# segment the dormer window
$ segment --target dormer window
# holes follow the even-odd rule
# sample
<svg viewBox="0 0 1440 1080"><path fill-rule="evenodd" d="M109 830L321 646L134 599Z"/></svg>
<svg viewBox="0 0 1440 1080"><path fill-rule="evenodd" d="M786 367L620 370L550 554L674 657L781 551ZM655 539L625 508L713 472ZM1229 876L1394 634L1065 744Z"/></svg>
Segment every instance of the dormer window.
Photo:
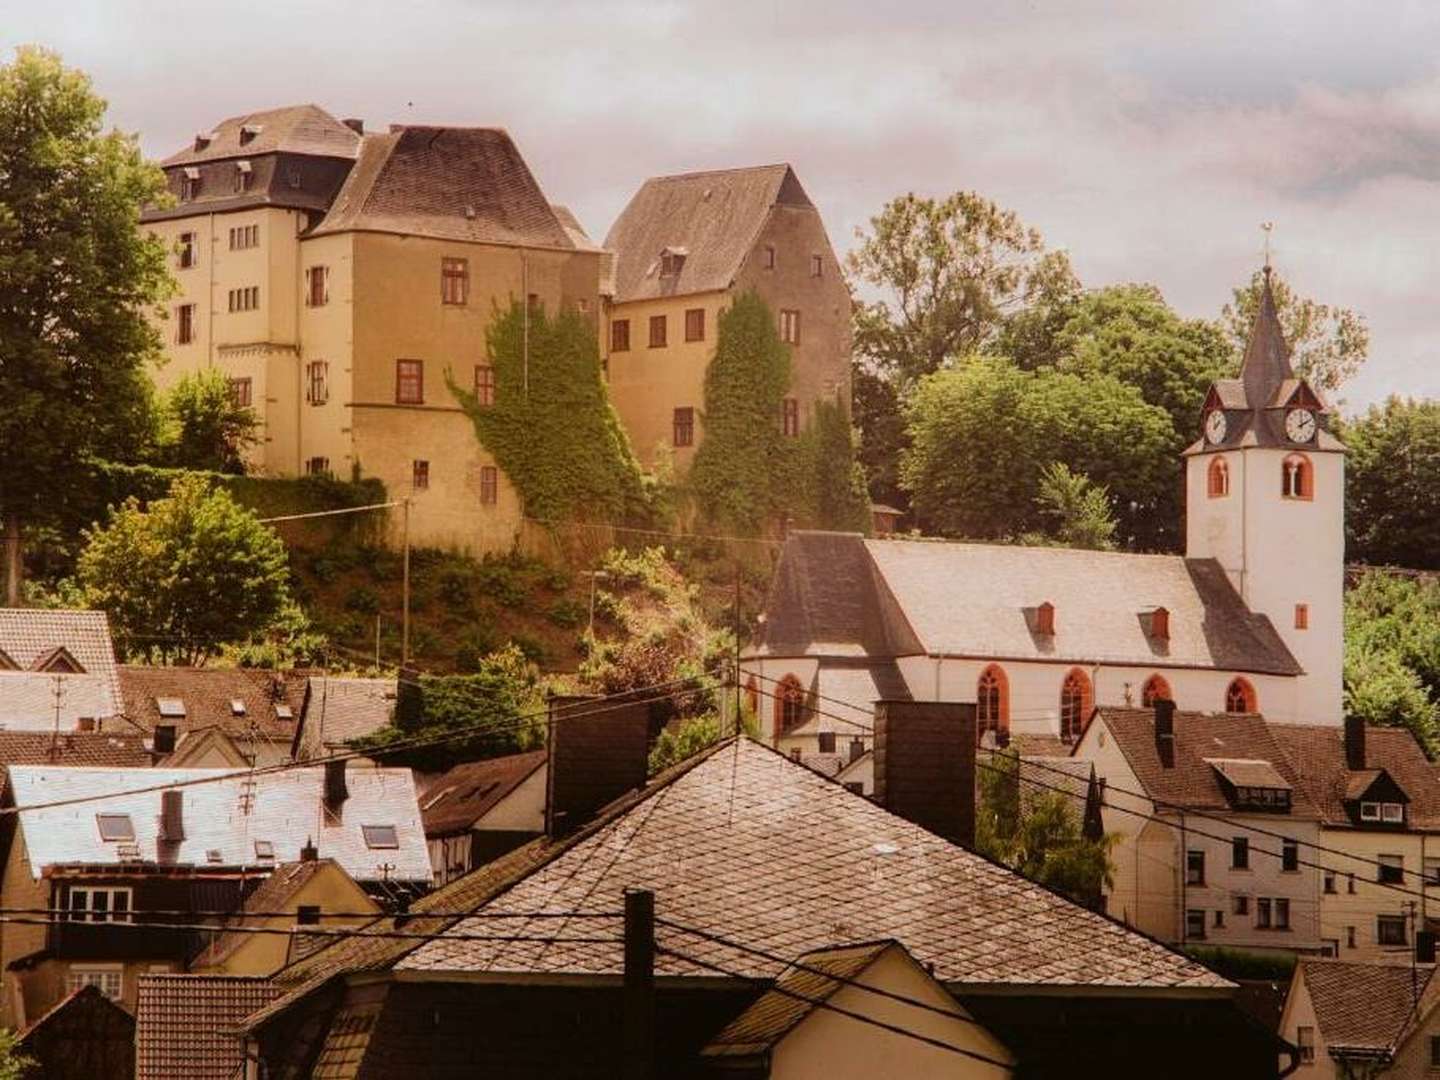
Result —
<svg viewBox="0 0 1440 1080"><path fill-rule="evenodd" d="M682 269L688 254L688 249L681 247L667 247L662 251L660 259L660 273L662 277L671 277L678 276Z"/></svg>
<svg viewBox="0 0 1440 1080"><path fill-rule="evenodd" d="M1288 781L1267 761L1255 759L1214 759L1206 758L1206 762L1214 769L1221 789L1233 809L1285 814L1290 813L1292 794Z"/></svg>
<svg viewBox="0 0 1440 1080"><path fill-rule="evenodd" d="M184 167L181 182L181 201L190 201L197 197L201 189L201 177L200 170L195 167Z"/></svg>
<svg viewBox="0 0 1440 1080"><path fill-rule="evenodd" d="M249 144L260 134L263 129L262 125L247 124L241 126L239 137L239 144L242 146Z"/></svg>
<svg viewBox="0 0 1440 1080"><path fill-rule="evenodd" d="M235 192L240 193L249 190L253 176L253 170L250 160L236 162L235 183Z"/></svg>
<svg viewBox="0 0 1440 1080"><path fill-rule="evenodd" d="M206 132L196 133L194 140L194 151L199 152L207 150L214 138L213 133Z"/></svg>
<svg viewBox="0 0 1440 1080"><path fill-rule="evenodd" d="M1362 801L1360 805L1360 820L1363 822L1393 824L1404 824L1405 816L1405 804L1392 802Z"/></svg>

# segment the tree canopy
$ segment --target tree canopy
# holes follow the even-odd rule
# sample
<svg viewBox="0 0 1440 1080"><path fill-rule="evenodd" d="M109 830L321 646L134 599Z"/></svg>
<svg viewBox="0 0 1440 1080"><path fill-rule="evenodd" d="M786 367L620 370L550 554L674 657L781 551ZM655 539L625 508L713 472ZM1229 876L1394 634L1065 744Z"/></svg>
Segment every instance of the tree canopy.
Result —
<svg viewBox="0 0 1440 1080"><path fill-rule="evenodd" d="M67 480L85 457L122 455L152 427L146 363L159 354L159 335L148 317L171 288L164 245L140 230L140 209L165 197L164 174L145 161L134 136L101 130L106 107L82 72L66 68L53 52L22 46L11 63L0 67L0 282L0 457L6 462L0 485L0 508L12 546L8 577L11 603L19 597L19 539L23 521L40 518L63 497Z"/></svg>
<svg viewBox="0 0 1440 1080"><path fill-rule="evenodd" d="M1341 433L1349 451L1346 463L1346 502L1347 558L1353 561L1440 570L1440 402L1391 398L1382 405L1372 406L1362 417L1344 424Z"/></svg>
<svg viewBox="0 0 1440 1080"><path fill-rule="evenodd" d="M1379 724L1408 727L1432 756L1440 749L1440 629L1440 582L1373 571L1362 574L1346 592L1344 691L1346 713Z"/></svg>
<svg viewBox="0 0 1440 1080"><path fill-rule="evenodd" d="M1037 496L1039 506L1046 519L1046 534L1064 546L1097 550L1113 550L1117 524L1112 513L1108 491L1103 487L1092 484L1083 474L1074 473L1062 462L1053 462L1042 470Z"/></svg>
<svg viewBox="0 0 1440 1080"><path fill-rule="evenodd" d="M78 561L77 578L86 604L108 612L116 646L125 656L192 665L203 664L228 645L239 644L265 631L291 609L287 555L282 540L223 489L211 489L206 478L196 475L177 479L166 496L143 508L134 497L114 511L108 523L86 531L87 544Z"/></svg>
<svg viewBox="0 0 1440 1080"><path fill-rule="evenodd" d="M1322 392L1333 392L1358 371L1368 356L1369 328L1365 318L1350 309L1323 304L1299 295L1279 273L1271 270L1271 285L1281 326L1292 353L1292 367ZM1263 271L1256 271L1246 285L1233 290L1233 299L1222 310L1222 320L1235 347L1243 352L1256 314L1263 285Z"/></svg>
<svg viewBox="0 0 1440 1080"><path fill-rule="evenodd" d="M164 398L164 409L171 428L162 435L162 454L167 465L192 469L239 474L245 472L245 453L256 441L257 419L252 409L235 403L228 379L220 370L209 368L183 376Z"/></svg>

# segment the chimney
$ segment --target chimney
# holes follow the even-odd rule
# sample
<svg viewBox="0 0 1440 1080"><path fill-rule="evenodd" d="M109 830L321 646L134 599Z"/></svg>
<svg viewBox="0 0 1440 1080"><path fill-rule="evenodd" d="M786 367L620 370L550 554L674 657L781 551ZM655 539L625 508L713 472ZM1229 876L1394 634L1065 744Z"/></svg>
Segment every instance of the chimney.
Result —
<svg viewBox="0 0 1440 1080"><path fill-rule="evenodd" d="M364 121L360 118L345 118L342 122L348 128L358 135L364 135Z"/></svg>
<svg viewBox="0 0 1440 1080"><path fill-rule="evenodd" d="M333 814L338 815L341 807L348 797L348 789L346 783L346 760L327 760L325 764L324 785L324 807Z"/></svg>
<svg viewBox="0 0 1440 1080"><path fill-rule="evenodd" d="M1052 603L1044 601L1035 609L1035 633L1039 635L1053 636L1055 632L1055 609Z"/></svg>
<svg viewBox="0 0 1440 1080"><path fill-rule="evenodd" d="M848 762L853 763L863 756L865 752L865 745L863 740L859 738L852 738L849 748Z"/></svg>
<svg viewBox="0 0 1440 1080"><path fill-rule="evenodd" d="M179 790L164 790L161 794L160 841L169 844L177 844L185 839L183 819L184 791Z"/></svg>
<svg viewBox="0 0 1440 1080"><path fill-rule="evenodd" d="M1425 930L1418 930L1415 935L1415 963L1432 964L1436 963L1436 935L1433 931Z"/></svg>
<svg viewBox="0 0 1440 1080"><path fill-rule="evenodd" d="M1173 700L1158 697L1154 703L1154 721L1157 752L1163 767L1171 769L1174 765L1174 749L1175 741L1174 724L1175 704Z"/></svg>
<svg viewBox="0 0 1440 1080"><path fill-rule="evenodd" d="M874 800L891 812L963 846L974 847L975 767L977 736L976 704L972 703L883 700L876 703L874 733Z"/></svg>
<svg viewBox="0 0 1440 1080"><path fill-rule="evenodd" d="M1150 636L1160 641L1168 641L1170 637L1169 624L1169 611L1163 607L1157 607L1150 613L1149 622Z"/></svg>
<svg viewBox="0 0 1440 1080"><path fill-rule="evenodd" d="M1346 716L1344 726L1344 747L1347 770L1355 771L1365 770L1366 766L1366 732L1363 718L1355 716Z"/></svg>
<svg viewBox="0 0 1440 1080"><path fill-rule="evenodd" d="M153 731L153 753L157 756L164 756L174 752L176 743L176 725L157 725Z"/></svg>
<svg viewBox="0 0 1440 1080"><path fill-rule="evenodd" d="M628 701L575 696L555 696L549 701L547 790L545 828L552 838L570 833L584 826L604 807L622 795L645 784L648 773L650 706L645 700Z"/></svg>
<svg viewBox="0 0 1440 1080"><path fill-rule="evenodd" d="M307 837L306 844L300 849L299 858L300 863L318 861L318 849L314 843L312 837Z"/></svg>

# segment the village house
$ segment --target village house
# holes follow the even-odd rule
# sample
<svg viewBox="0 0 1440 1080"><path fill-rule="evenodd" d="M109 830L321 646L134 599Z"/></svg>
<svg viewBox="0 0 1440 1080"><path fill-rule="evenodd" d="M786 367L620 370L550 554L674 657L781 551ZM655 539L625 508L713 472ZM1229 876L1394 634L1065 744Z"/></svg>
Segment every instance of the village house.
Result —
<svg viewBox="0 0 1440 1080"><path fill-rule="evenodd" d="M991 544L920 542L812 532L791 533L781 553L759 635L741 665L766 738L779 748L815 752L814 738L846 738L843 704L863 716L875 699L908 695L916 700L973 700L979 704L981 733L1001 743L1018 738L1024 752L1053 753L1076 740L1094 705L1149 707L1162 698L1197 712L1258 713L1279 722L1338 726L1342 717L1343 447L1328 427L1330 414L1316 393L1291 369L1267 277L1239 379L1218 381L1207 396L1198 441L1186 450L1186 554L1169 556Z"/></svg>
<svg viewBox="0 0 1440 1080"><path fill-rule="evenodd" d="M1153 710L1098 707L1074 748L1072 760L1091 763L1106 783L1102 817L1105 833L1118 839L1112 852L1113 882L1105 892L1107 913L1163 941L1189 945L1211 945L1260 952L1320 952L1320 879L1313 847L1320 839L1320 815L1263 717L1252 714L1206 714L1180 711L1163 698Z"/></svg>
<svg viewBox="0 0 1440 1080"><path fill-rule="evenodd" d="M462 876L544 832L548 774L546 750L540 750L458 765L430 781L419 801L436 885L440 886Z"/></svg>
<svg viewBox="0 0 1440 1080"><path fill-rule="evenodd" d="M69 994L22 1033L16 1044L17 1051L35 1063L22 1074L28 1080L132 1080L135 1075L135 1019L129 1011L106 996L95 985L84 985Z"/></svg>
<svg viewBox="0 0 1440 1080"><path fill-rule="evenodd" d="M0 608L0 730L87 731L112 730L124 708L107 616L99 611L56 609Z"/></svg>
<svg viewBox="0 0 1440 1080"><path fill-rule="evenodd" d="M397 680L392 678L337 677L326 674L310 674L306 699L307 705L293 751L297 760L308 760L349 751L351 741L379 732L393 722L397 698ZM352 764L363 764L367 759L353 759Z"/></svg>
<svg viewBox="0 0 1440 1080"><path fill-rule="evenodd" d="M536 182L510 136L501 129L394 125L387 132L365 134L360 120L342 122L307 104L228 118L163 161L175 205L147 210L143 221L171 246L180 290L165 325L167 362L157 376L166 387L187 372L216 367L229 377L235 399L254 408L262 428L252 465L268 475L363 474L380 478L391 496L409 496L411 542L481 551L510 548L521 525L520 498L490 453L481 446L450 385L473 391L482 406L494 402L495 383L485 335L497 305L574 311L598 321L601 254L593 245L579 246Z"/></svg>
<svg viewBox="0 0 1440 1080"><path fill-rule="evenodd" d="M139 977L138 1004L135 1015L135 1080L234 1080L244 1074L245 1062L242 1043L234 1037L233 1030L245 1017L269 1003L279 993L267 979L257 977L180 974L144 974Z"/></svg>
<svg viewBox="0 0 1440 1080"><path fill-rule="evenodd" d="M1020 1075L1048 1075L1082 1062L1094 1073L1141 1075L1163 1059L1168 1076L1267 1075L1284 1046L1244 1018L1235 1005L1236 986L1185 957L959 847L973 829L973 805L957 795L974 786L974 705L890 702L876 719L877 804L745 737L729 739L646 783L643 772L647 710L607 714L588 731L553 722L575 749L605 737L631 746L606 756L552 752L547 833L415 903L403 926L424 940L365 939L336 942L276 974L280 996L245 1020L254 1075L362 1077L402 1068L415 1077L467 1075L477 1068L500 1075L616 1076L636 1047L622 1039L622 935L618 909L639 889L654 897L654 1074L689 1075L732 1043L714 1040L802 957L892 937L957 1005L944 1016L967 1016L979 1027L968 1034ZM841 1049L818 1036L837 1029L817 1015L799 1065L782 1051L770 1058L776 1075L813 1075ZM934 1063L912 1038L898 1074L924 1074ZM590 816L563 800L582 790L590 794ZM945 1001L918 988L913 971L905 982L930 1004ZM877 1044L856 1035L855 1053L873 1054ZM556 1016L566 1016L566 1039L555 1039Z"/></svg>
<svg viewBox="0 0 1440 1080"><path fill-rule="evenodd" d="M649 469L664 459L683 473L704 435L704 379L715 349L720 315L740 293L753 289L772 308L780 338L791 347L791 384L775 422L787 436L796 437L810 424L817 401L838 402L849 409L851 358L851 299L819 213L788 164L652 177L640 187L609 231L603 246L614 254L614 275L603 340L611 398L641 462Z"/></svg>
<svg viewBox="0 0 1440 1080"><path fill-rule="evenodd" d="M189 925L222 922L213 913L239 911L246 896L284 862L313 856L333 859L370 894L385 902L404 902L429 888L430 868L410 773L404 769L346 769L338 761L334 766L245 775L228 770L9 766L5 798L19 812L4 816L6 859L0 893L11 908L66 911L66 919L47 925L45 918L0 924L0 1024L21 1029L79 986L92 984L133 1010L139 973L163 970L181 971L206 939Z"/></svg>
<svg viewBox="0 0 1440 1080"><path fill-rule="evenodd" d="M1440 980L1436 980L1433 954L1425 963L1361 963L1331 959L1301 958L1292 976L1280 1025L1280 1035L1299 1050L1299 1065L1290 1075L1297 1080L1330 1080L1334 1078L1417 1078L1435 1075L1440 1069Z"/></svg>

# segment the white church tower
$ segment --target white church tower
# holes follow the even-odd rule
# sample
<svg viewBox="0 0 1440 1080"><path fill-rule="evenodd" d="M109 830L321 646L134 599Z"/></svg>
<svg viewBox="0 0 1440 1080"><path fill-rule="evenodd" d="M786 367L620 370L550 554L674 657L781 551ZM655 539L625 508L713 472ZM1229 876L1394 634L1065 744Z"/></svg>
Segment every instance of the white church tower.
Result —
<svg viewBox="0 0 1440 1080"><path fill-rule="evenodd" d="M1238 379L1219 380L1212 387L1203 406L1201 439L1186 450L1186 557L1217 559L1250 609L1268 617L1305 672L1297 680L1293 714L1299 723L1342 724L1344 525L1344 447L1329 430L1330 412L1317 392L1294 374L1277 315L1267 264L1259 307Z"/></svg>

